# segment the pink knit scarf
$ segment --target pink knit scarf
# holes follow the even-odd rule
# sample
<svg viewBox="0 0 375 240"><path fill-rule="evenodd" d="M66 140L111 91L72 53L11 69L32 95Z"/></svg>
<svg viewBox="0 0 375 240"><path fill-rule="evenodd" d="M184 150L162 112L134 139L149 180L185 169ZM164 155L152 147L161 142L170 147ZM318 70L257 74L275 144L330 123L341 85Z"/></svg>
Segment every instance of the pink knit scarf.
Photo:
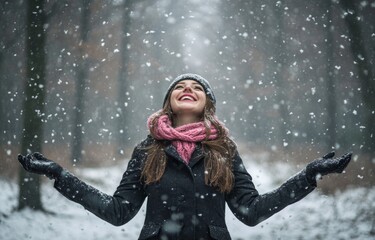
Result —
<svg viewBox="0 0 375 240"><path fill-rule="evenodd" d="M183 160L188 164L191 156L194 151L196 146L196 142L202 141L206 139L206 130L203 122L192 123L173 128L171 121L167 115L161 115L160 118L157 112L149 117L148 122L148 127L154 137L159 140L171 140L173 145ZM217 131L215 127L211 125L211 133L208 139L212 140L217 138ZM152 121L158 116L157 125L155 128L152 128Z"/></svg>

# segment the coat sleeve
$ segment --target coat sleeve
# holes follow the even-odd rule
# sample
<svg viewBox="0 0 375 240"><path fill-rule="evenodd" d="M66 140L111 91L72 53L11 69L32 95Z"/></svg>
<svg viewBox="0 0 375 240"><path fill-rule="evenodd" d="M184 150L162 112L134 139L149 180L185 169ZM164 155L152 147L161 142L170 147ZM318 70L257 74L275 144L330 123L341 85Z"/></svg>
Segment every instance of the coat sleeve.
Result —
<svg viewBox="0 0 375 240"><path fill-rule="evenodd" d="M132 219L140 209L145 199L146 195L144 191L143 184L140 179L141 171L142 152L137 147L133 153L131 159L119 185L113 195L108 195L87 184L70 173L64 170L60 178L56 179L54 186L59 192L70 200L80 204L86 209L100 218L116 226L123 225Z"/></svg>
<svg viewBox="0 0 375 240"><path fill-rule="evenodd" d="M315 189L315 187L309 184L306 179L306 175L304 170L295 175L282 184L280 187L270 192L260 195L256 189L252 181L252 178L245 168L243 164L242 160L238 154L236 154L233 164L233 168L235 179L235 183L231 192L226 197L226 202L231 210L238 219L247 225L254 226L278 212L287 206L296 202L303 198Z"/></svg>

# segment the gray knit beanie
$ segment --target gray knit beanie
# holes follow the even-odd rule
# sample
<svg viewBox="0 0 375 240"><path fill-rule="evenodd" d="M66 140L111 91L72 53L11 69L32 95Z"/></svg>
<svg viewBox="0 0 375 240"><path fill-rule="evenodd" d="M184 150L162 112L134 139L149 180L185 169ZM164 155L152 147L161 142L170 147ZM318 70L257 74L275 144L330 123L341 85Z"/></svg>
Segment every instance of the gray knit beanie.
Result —
<svg viewBox="0 0 375 240"><path fill-rule="evenodd" d="M180 75L174 79L168 88L163 102L163 106L164 106L167 100L169 94L178 82L182 81L183 80L194 80L196 81L203 87L206 94L211 100L214 105L216 105L216 99L213 92L211 87L209 83L206 79L201 76L197 74L189 73L184 74Z"/></svg>

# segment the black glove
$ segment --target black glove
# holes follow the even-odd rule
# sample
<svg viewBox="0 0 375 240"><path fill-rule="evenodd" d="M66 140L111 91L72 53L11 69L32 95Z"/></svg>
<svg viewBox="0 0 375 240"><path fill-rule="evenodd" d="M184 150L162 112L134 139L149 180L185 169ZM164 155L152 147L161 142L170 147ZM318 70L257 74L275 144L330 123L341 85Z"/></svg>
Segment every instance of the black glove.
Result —
<svg viewBox="0 0 375 240"><path fill-rule="evenodd" d="M56 163L51 160L45 158L41 153L36 152L32 154L33 155L28 154L25 156L19 154L18 157L19 162L21 163L25 170L31 172L31 173L42 174L46 175L48 178L52 179L56 179L60 176L63 169L60 165Z"/></svg>
<svg viewBox="0 0 375 240"><path fill-rule="evenodd" d="M352 153L347 153L342 156L337 158L333 158L335 154L334 152L330 152L321 158L315 160L308 164L306 168L306 176L308 181L311 185L316 186L316 180L322 176L326 175L330 173L342 173L345 168L346 168L350 161L352 156Z"/></svg>

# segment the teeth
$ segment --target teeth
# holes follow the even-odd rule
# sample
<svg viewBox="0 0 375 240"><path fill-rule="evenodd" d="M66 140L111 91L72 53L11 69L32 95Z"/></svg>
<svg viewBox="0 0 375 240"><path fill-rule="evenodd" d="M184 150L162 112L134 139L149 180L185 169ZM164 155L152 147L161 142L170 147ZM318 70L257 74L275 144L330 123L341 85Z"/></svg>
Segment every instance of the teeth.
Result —
<svg viewBox="0 0 375 240"><path fill-rule="evenodd" d="M180 99L182 100L193 100L191 101L195 100L193 98L188 96L185 96Z"/></svg>

